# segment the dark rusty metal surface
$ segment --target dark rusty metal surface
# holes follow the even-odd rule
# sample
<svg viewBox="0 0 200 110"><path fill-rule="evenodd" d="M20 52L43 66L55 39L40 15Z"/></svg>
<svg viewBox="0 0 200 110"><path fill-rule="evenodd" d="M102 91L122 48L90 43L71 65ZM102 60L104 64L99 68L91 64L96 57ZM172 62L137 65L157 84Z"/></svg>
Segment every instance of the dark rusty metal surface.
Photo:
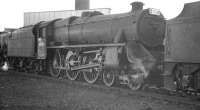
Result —
<svg viewBox="0 0 200 110"><path fill-rule="evenodd" d="M168 21L167 21L166 40L165 44L166 44L165 60L171 62L172 62L199 63L200 61L200 30L199 32L200 24L200 2L193 2L195 3L191 3L185 4L184 8L180 15L177 17Z"/></svg>
<svg viewBox="0 0 200 110"><path fill-rule="evenodd" d="M8 40L8 56L23 57L34 57L35 53L35 36L34 36L32 31L33 27L34 26L31 26L27 27L21 28L17 30L12 33L12 37Z"/></svg>
<svg viewBox="0 0 200 110"><path fill-rule="evenodd" d="M55 42L69 42L72 44L86 44L105 43L112 43L119 32L122 31L120 37L121 37L118 42L122 40L135 40L139 41L148 46L156 46L162 44L163 37L164 35L165 25L165 21L162 15L152 15L150 14L148 9L144 9L146 10L142 10L132 13L117 14L111 15L100 15L89 17L84 17L73 19L70 23L71 18L69 18L55 22L54 27L55 25L55 38Z"/></svg>
<svg viewBox="0 0 200 110"><path fill-rule="evenodd" d="M11 33L9 32L4 32L0 33L0 46L3 47L5 45L7 45L9 37L11 36Z"/></svg>

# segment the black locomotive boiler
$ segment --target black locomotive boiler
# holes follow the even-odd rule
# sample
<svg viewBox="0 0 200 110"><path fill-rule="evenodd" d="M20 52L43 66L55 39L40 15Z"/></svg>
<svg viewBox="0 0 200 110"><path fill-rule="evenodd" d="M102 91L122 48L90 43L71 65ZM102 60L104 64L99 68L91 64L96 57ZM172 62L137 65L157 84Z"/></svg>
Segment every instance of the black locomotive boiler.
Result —
<svg viewBox="0 0 200 110"><path fill-rule="evenodd" d="M146 79L154 75L158 80L162 72L162 62L164 49L163 42L165 31L165 19L159 10L153 9L143 9L143 3L139 2L132 3L132 8L131 12L119 14L103 15L99 12L84 12L81 17L75 17L75 16L64 19L58 19L50 21L41 22L37 24L21 28L13 32L8 41L7 56L10 67L22 71L30 71L39 72L44 71L49 72L51 76L56 77L66 76L71 80L76 80L80 74L89 83L94 83L101 77L106 86L112 86L116 80L123 84L127 84L131 89L135 90L139 89Z"/></svg>

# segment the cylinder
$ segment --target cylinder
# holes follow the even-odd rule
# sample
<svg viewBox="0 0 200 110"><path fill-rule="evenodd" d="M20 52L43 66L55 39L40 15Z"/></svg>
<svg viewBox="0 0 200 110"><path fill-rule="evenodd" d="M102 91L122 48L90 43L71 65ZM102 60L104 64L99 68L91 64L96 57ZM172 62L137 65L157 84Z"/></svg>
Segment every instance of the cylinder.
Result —
<svg viewBox="0 0 200 110"><path fill-rule="evenodd" d="M89 5L90 1L88 0L75 0L75 10L85 10L89 9Z"/></svg>

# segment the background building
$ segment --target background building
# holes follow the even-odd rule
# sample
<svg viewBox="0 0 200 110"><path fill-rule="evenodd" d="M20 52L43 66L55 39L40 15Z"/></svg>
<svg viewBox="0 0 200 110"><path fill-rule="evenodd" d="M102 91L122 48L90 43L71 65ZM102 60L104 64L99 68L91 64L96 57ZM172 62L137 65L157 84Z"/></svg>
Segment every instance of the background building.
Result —
<svg viewBox="0 0 200 110"><path fill-rule="evenodd" d="M106 15L109 14L110 14L111 9L107 8L101 8L97 9L83 10L69 10L57 11L53 11L37 12L28 12L24 13L24 26L35 24L41 21L47 21L59 18L66 18L72 16L81 16L82 12L89 11L99 11Z"/></svg>
<svg viewBox="0 0 200 110"><path fill-rule="evenodd" d="M75 0L75 10L85 10L90 9L90 1L88 0Z"/></svg>
<svg viewBox="0 0 200 110"><path fill-rule="evenodd" d="M75 0L75 10L69 10L57 11L53 11L37 12L28 12L24 13L24 26L35 24L41 21L47 21L60 18L66 18L72 16L81 16L82 12L89 11L99 11L104 14L106 14L104 15L110 14L111 9L107 8L94 9L90 9L90 0Z"/></svg>

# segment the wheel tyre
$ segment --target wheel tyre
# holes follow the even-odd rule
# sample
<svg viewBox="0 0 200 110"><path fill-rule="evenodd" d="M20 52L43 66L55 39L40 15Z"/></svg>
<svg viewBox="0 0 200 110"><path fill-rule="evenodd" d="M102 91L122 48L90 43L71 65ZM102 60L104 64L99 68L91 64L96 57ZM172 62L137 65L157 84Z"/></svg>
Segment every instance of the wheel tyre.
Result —
<svg viewBox="0 0 200 110"><path fill-rule="evenodd" d="M57 51L53 58L53 60L50 60L49 65L49 71L51 76L57 78L60 76L61 70L62 69L56 69L56 66L60 66L61 64L60 54L57 52L59 51ZM57 57L57 55L58 55L58 56Z"/></svg>
<svg viewBox="0 0 200 110"><path fill-rule="evenodd" d="M85 81L91 84L95 83L97 80L99 76L99 72L94 73L96 74L96 76L91 79L90 77L92 73L93 75L93 73L85 72L83 73Z"/></svg>
<svg viewBox="0 0 200 110"><path fill-rule="evenodd" d="M79 72L75 71L74 72L70 71L67 71L67 75L68 79L72 80L72 81L76 80L79 75Z"/></svg>
<svg viewBox="0 0 200 110"><path fill-rule="evenodd" d="M56 73L56 70L53 69L53 65L52 62L54 61L50 61L49 66L49 72L52 77L58 78L59 77L59 73Z"/></svg>
<svg viewBox="0 0 200 110"><path fill-rule="evenodd" d="M143 83L144 81L144 77L140 76L139 77L132 79L129 80L128 85L129 88L134 91L139 90L141 88L142 88Z"/></svg>
<svg viewBox="0 0 200 110"><path fill-rule="evenodd" d="M111 72L112 73L104 72L103 73L103 81L106 86L110 87L114 84L115 80L115 74Z"/></svg>
<svg viewBox="0 0 200 110"><path fill-rule="evenodd" d="M131 90L135 91L139 90L142 86L142 84L141 83L137 83L139 84L129 82L128 86Z"/></svg>

